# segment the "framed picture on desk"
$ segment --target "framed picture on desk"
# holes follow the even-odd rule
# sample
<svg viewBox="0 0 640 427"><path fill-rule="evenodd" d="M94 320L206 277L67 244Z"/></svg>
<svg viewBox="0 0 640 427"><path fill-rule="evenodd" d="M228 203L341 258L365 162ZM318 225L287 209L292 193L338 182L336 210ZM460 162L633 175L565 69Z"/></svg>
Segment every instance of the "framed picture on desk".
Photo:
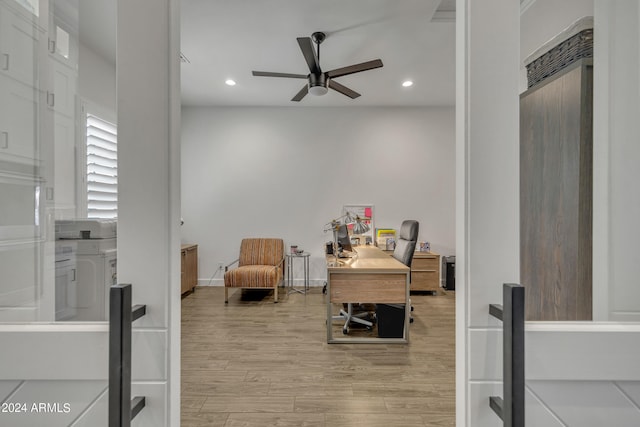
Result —
<svg viewBox="0 0 640 427"><path fill-rule="evenodd" d="M343 216L349 213L355 218L365 224L369 227L368 231L359 234L353 233L355 224L356 223L348 224L348 228L351 235L355 238L359 239L359 243L362 245L374 243L374 232L375 228L374 223L374 206L371 204L349 204L343 206L342 212Z"/></svg>

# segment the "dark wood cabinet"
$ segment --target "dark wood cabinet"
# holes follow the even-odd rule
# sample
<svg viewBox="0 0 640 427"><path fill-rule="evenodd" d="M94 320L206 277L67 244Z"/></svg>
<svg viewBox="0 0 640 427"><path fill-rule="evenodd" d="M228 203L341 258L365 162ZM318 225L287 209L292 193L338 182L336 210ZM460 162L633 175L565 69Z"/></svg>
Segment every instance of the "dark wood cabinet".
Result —
<svg viewBox="0 0 640 427"><path fill-rule="evenodd" d="M592 320L592 140L593 68L591 59L582 59L523 93L520 99L520 199L521 283L526 287L526 320Z"/></svg>

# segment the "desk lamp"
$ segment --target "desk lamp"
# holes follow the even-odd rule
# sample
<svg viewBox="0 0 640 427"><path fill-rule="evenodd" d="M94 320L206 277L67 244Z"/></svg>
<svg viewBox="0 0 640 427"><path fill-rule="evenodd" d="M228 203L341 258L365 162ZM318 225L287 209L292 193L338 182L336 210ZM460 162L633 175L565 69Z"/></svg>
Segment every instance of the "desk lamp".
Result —
<svg viewBox="0 0 640 427"><path fill-rule="evenodd" d="M358 216L356 216L355 223L353 229L353 234L363 234L369 231L371 227Z"/></svg>
<svg viewBox="0 0 640 427"><path fill-rule="evenodd" d="M352 213L347 211L345 214L338 218L331 221L325 225L324 232L331 230L333 231L333 253L337 263L338 261L338 232L340 225L344 224L345 225L354 224L353 231L354 234L361 234L366 233L370 229L369 225L358 216L354 216Z"/></svg>

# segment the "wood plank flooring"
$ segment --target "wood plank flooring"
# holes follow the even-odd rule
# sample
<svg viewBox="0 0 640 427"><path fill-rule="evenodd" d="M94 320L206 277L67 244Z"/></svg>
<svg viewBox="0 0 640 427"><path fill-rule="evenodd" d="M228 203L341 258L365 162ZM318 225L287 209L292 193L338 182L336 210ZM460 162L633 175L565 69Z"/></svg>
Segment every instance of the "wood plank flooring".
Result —
<svg viewBox="0 0 640 427"><path fill-rule="evenodd" d="M233 290L225 307L223 287L198 287L195 292L182 299L182 427L290 427L436 427L455 426L455 293L442 291L437 295L412 295L414 323L410 326L410 344L326 344L326 311L325 298L320 287L312 287L307 295L295 293L288 295L281 287L278 304L274 304L271 292Z"/></svg>

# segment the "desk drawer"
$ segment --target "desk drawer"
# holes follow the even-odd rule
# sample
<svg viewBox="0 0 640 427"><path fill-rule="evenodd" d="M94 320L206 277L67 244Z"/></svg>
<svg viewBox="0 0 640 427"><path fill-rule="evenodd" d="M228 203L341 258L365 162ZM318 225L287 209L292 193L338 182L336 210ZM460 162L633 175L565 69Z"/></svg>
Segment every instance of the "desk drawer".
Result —
<svg viewBox="0 0 640 427"><path fill-rule="evenodd" d="M411 291L431 291L435 292L439 290L440 286L440 255L432 253L424 253L416 252L413 257L411 269Z"/></svg>
<svg viewBox="0 0 640 427"><path fill-rule="evenodd" d="M332 273L329 278L330 300L331 303L365 302L372 303L406 303L406 282L407 278L406 274L348 274Z"/></svg>
<svg viewBox="0 0 640 427"><path fill-rule="evenodd" d="M410 289L413 291L438 291L440 287L439 284L439 271L412 271L411 276L411 284Z"/></svg>
<svg viewBox="0 0 640 427"><path fill-rule="evenodd" d="M411 267L412 271L435 271L439 270L439 256L434 255L426 257L422 257L414 256Z"/></svg>

